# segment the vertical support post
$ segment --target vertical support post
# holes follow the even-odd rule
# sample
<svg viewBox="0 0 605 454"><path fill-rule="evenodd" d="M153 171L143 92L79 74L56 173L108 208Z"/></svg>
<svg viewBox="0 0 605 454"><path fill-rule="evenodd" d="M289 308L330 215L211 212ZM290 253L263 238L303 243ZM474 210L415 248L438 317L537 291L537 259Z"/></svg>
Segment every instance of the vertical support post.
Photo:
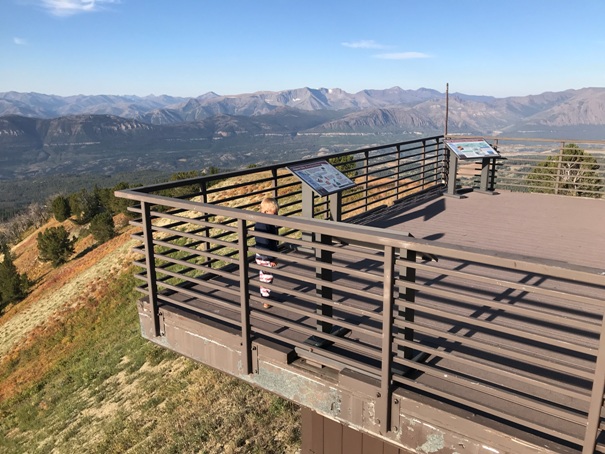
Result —
<svg viewBox="0 0 605 454"><path fill-rule="evenodd" d="M331 286L322 284L332 282L333 276L332 270L323 266L323 264L332 264L332 252L321 248L315 248L316 254L316 260L318 264L316 268L316 276L323 283L316 286L316 291L319 297L332 301L332 290ZM316 312L320 315L331 318L333 315L333 309L331 305L322 304L317 307ZM331 333L333 328L333 323L323 321L319 320L317 324L317 330L326 333ZM321 245L330 245L332 242L332 237L328 235L318 234L316 240Z"/></svg>
<svg viewBox="0 0 605 454"><path fill-rule="evenodd" d="M414 283L416 278L416 268L413 266L406 266L400 273L400 277L406 282L410 282ZM416 291L412 288L406 286L399 289L399 296L409 303L414 303ZM415 310L406 306L404 311L400 311L399 316L403 318L410 323L414 323L415 314ZM404 339L409 342L414 342L414 329L412 328L406 327L404 331ZM416 252L408 249L405 253L405 260L409 262L416 262ZM414 357L414 352L413 348L405 346L404 349L404 358L410 360Z"/></svg>
<svg viewBox="0 0 605 454"><path fill-rule="evenodd" d="M251 338L250 307L249 276L248 244L247 246L248 231L245 219L237 219L238 233L238 244L240 284L240 308L241 330L242 361L245 374L251 374L253 370L252 363Z"/></svg>
<svg viewBox="0 0 605 454"><path fill-rule="evenodd" d="M557 170L555 182L554 192L555 194L559 194L560 182L561 184L562 179L562 175L563 157L565 144L564 141L561 145L561 148L559 153L559 157L557 165Z"/></svg>
<svg viewBox="0 0 605 454"><path fill-rule="evenodd" d="M278 178L277 169L275 168L271 170L273 180L272 182L273 196L277 201L278 199Z"/></svg>
<svg viewBox="0 0 605 454"><path fill-rule="evenodd" d="M330 219L336 222L340 222L342 218L342 192L338 190L338 192L331 194L328 196L330 215Z"/></svg>
<svg viewBox="0 0 605 454"><path fill-rule="evenodd" d="M378 411L380 430L383 435L391 429L391 406L393 347L393 321L394 299L395 277L395 249L391 246L386 246L384 251L383 290L383 316L382 325L381 368L380 393L376 396L379 400Z"/></svg>
<svg viewBox="0 0 605 454"><path fill-rule="evenodd" d="M368 151L364 151L364 186L365 190L364 199L364 211L368 211L369 184L369 153Z"/></svg>
<svg viewBox="0 0 605 454"><path fill-rule="evenodd" d="M396 163L397 171L396 178L395 197L395 201L399 199L400 193L401 179L402 181L401 170L401 147L402 146L398 145L396 146L397 152L397 165Z"/></svg>
<svg viewBox="0 0 605 454"><path fill-rule="evenodd" d="M439 178L444 184L447 179L446 173L449 173L449 164L448 149L445 143L445 136L441 143L441 147L437 144L438 150L441 149L443 153L441 162L441 166L439 174Z"/></svg>
<svg viewBox="0 0 605 454"><path fill-rule="evenodd" d="M434 155L435 153L434 162L434 181L435 185L438 185L442 181L443 171L442 167L439 166L440 162L440 156L439 149L440 151L439 143L439 139L436 139L434 146Z"/></svg>
<svg viewBox="0 0 605 454"><path fill-rule="evenodd" d="M603 402L603 397L605 390L605 317L603 317L601 329L599 346L597 356L593 381L592 391L587 419L587 424L583 446L582 454L593 454L595 450Z"/></svg>
<svg viewBox="0 0 605 454"><path fill-rule="evenodd" d="M208 198L207 189L208 189L206 180L203 180L200 184L201 196L201 200L203 204L208 204ZM203 236L207 239L210 235L210 228L206 226L203 230ZM209 241L203 241L203 249L206 253L210 249L210 245ZM204 264L209 267L211 266L211 260L209 257L205 257ZM210 217L209 217L208 213L204 213L203 217L205 221L209 221Z"/></svg>
<svg viewBox="0 0 605 454"><path fill-rule="evenodd" d="M447 195L453 196L457 196L457 190L456 186L457 182L457 175L458 159L457 155L446 147L448 154L449 159L448 172L447 181L448 179Z"/></svg>
<svg viewBox="0 0 605 454"><path fill-rule="evenodd" d="M422 142L422 182L421 187L424 191L426 184L427 162L426 140L423 139Z"/></svg>
<svg viewBox="0 0 605 454"><path fill-rule="evenodd" d="M314 194L312 190L308 185L303 183L302 186L302 216L312 219L314 216ZM312 243L314 235L312 232L306 232L302 231L302 238L305 242Z"/></svg>
<svg viewBox="0 0 605 454"><path fill-rule="evenodd" d="M496 160L493 158L485 157L481 159L481 169L479 189L478 192L493 194L490 190L490 178L491 174L495 169L491 162Z"/></svg>
<svg viewBox="0 0 605 454"><path fill-rule="evenodd" d="M141 202L142 213L143 233L144 240L147 278L147 282L149 301L153 318L154 336L157 337L161 335L159 316L158 296L155 263L155 257L152 226L151 211L150 203L145 202Z"/></svg>

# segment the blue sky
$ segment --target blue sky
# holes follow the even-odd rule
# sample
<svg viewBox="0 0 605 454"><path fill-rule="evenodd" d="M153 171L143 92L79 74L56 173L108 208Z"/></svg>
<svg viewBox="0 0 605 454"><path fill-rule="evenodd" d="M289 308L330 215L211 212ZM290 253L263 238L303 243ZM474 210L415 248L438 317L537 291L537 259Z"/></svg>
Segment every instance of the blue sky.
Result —
<svg viewBox="0 0 605 454"><path fill-rule="evenodd" d="M384 89L396 86L406 89L431 88L444 92L447 82L451 92L502 97L538 94L542 92L605 86L605 1L601 0L474 0L374 0L172 0L2 0L0 4L0 91L36 92L63 96L85 94L198 96L210 91L223 95L310 87L341 88L351 94L364 89Z"/></svg>

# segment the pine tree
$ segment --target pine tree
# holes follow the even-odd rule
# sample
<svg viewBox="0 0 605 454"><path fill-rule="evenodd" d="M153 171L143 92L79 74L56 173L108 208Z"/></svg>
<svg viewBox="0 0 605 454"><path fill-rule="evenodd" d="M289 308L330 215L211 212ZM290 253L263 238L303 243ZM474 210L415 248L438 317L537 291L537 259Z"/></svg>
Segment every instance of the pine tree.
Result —
<svg viewBox="0 0 605 454"><path fill-rule="evenodd" d="M50 261L55 268L67 261L74 251L74 241L70 239L68 233L63 226L49 228L44 232L38 234L37 240L39 252L39 257L41 261Z"/></svg>
<svg viewBox="0 0 605 454"><path fill-rule="evenodd" d="M1 249L4 256L3 260L0 264L0 310L2 310L6 305L20 301L25 297L29 288L29 281L26 274L20 274L14 264L12 256L7 245L3 244Z"/></svg>

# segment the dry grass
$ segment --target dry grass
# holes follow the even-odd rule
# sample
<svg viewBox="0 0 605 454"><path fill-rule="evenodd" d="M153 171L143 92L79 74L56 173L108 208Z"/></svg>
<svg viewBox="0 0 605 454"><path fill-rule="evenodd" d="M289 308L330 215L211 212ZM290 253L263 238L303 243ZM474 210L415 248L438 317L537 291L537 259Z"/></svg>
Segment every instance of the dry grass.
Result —
<svg viewBox="0 0 605 454"><path fill-rule="evenodd" d="M37 260L36 231L13 249L19 269L38 279L27 299L11 308L0 320L0 451L10 453L78 452L83 453L158 453L189 452L222 453L295 453L299 447L300 423L297 407L229 376L212 370L149 343L140 336L135 300L140 296L133 288L130 230L126 227L118 237L92 250L92 239L78 241L75 258L56 270ZM65 222L66 229L75 232L77 226ZM59 225L54 220L42 228Z"/></svg>
<svg viewBox="0 0 605 454"><path fill-rule="evenodd" d="M17 344L23 345L23 340L31 331L45 323L56 313L67 306L75 308L86 298L94 298L96 282L109 278L129 264L129 251L135 242L129 240L129 233L124 233L87 253L80 258L69 262L60 268L54 269L47 263L39 262L37 253L36 231L14 248L15 264L20 272L26 272L30 280L38 280L26 299L13 307L0 319L0 359ZM89 237L77 243L75 255L93 246L93 240ZM52 221L38 231L58 225L57 221ZM70 233L74 233L74 229L67 220Z"/></svg>

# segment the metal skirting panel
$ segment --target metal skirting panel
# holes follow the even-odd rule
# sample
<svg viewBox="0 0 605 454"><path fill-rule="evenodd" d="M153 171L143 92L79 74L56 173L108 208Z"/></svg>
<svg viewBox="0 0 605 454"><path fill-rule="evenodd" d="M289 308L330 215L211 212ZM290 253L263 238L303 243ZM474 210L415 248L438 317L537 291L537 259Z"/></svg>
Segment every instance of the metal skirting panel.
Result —
<svg viewBox="0 0 605 454"><path fill-rule="evenodd" d="M302 407L302 439L301 454L410 454L412 451L401 448L366 433L360 432L338 422L318 414L309 409Z"/></svg>
<svg viewBox="0 0 605 454"><path fill-rule="evenodd" d="M504 454L569 453L576 452L554 444L546 446L543 439L533 438L525 432L511 433L510 428L498 427L491 421L484 421L476 415L451 408L443 403L425 400L417 394L395 391L390 410L390 429L383 434L378 414L382 414L380 407L380 387L377 382L357 372L316 367L297 356L293 348L262 339L254 340L252 344L252 374L245 373L240 334L235 328L216 321L211 321L179 309L164 306L160 308L160 336L155 338L150 306L144 298L138 304L142 335L150 341L294 402L310 412L303 411L303 453L326 454L413 453L466 454Z"/></svg>

